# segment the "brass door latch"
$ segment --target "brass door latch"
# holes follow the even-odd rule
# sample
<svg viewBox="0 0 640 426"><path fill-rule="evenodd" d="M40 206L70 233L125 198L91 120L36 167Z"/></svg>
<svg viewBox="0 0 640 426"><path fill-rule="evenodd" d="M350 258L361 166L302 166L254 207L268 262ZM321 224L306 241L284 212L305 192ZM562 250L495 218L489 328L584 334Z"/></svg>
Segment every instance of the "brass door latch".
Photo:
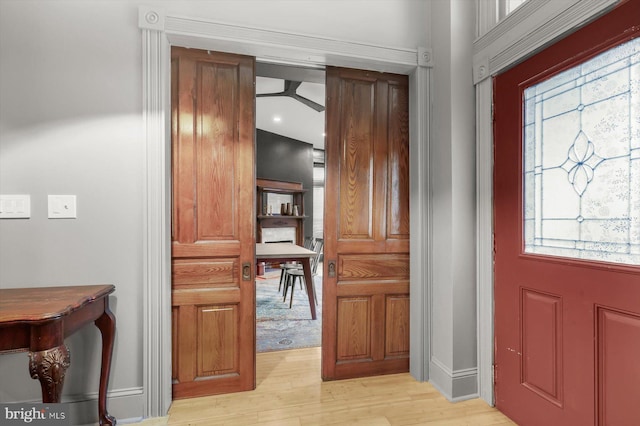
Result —
<svg viewBox="0 0 640 426"><path fill-rule="evenodd" d="M246 262L242 264L242 280L245 281L251 281L251 264L250 262Z"/></svg>

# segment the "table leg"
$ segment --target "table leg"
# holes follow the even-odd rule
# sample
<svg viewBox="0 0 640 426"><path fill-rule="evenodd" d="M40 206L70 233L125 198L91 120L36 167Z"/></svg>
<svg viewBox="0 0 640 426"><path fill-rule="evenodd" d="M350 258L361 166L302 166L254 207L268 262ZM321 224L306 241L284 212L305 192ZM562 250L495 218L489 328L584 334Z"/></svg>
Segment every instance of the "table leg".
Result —
<svg viewBox="0 0 640 426"><path fill-rule="evenodd" d="M98 407L99 415L99 423L101 426L106 425L116 425L116 419L108 414L106 406L106 399L107 387L109 378L115 333L115 318L109 309L108 304L108 299L105 299L105 312L94 322L101 332L102 338L102 355L100 379Z"/></svg>
<svg viewBox="0 0 640 426"><path fill-rule="evenodd" d="M63 388L65 375L70 363L70 357L68 349L63 343L62 345L48 350L29 353L29 370L32 378L40 381L42 392L42 399L43 403L59 403Z"/></svg>
<svg viewBox="0 0 640 426"><path fill-rule="evenodd" d="M303 269L309 302L310 307L311 311L311 316L314 321L317 317L316 314L316 308L314 294L313 285L310 262L310 258L304 258L302 261Z"/></svg>

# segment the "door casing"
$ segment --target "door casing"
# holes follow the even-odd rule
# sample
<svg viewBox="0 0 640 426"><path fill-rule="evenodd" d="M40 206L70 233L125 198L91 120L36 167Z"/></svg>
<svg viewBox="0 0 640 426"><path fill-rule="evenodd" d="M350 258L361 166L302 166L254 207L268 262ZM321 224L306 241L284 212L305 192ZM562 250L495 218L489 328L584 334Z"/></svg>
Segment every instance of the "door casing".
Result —
<svg viewBox="0 0 640 426"><path fill-rule="evenodd" d="M429 49L421 48L414 50L369 46L364 56L361 43L342 42L338 48L329 40L279 32L263 31L260 43L255 40L254 28L236 27L233 40L228 37L229 26L195 19L185 24L183 19L164 15L161 11L148 6L141 6L139 10L139 25L142 30L143 50L143 110L145 143L144 242L144 274L143 278L145 307L144 316L144 354L143 381L146 403L145 414L152 417L165 415L171 403L171 335L170 200L170 87L170 45L253 55L259 60L285 62L295 65L318 66L330 65L351 67L409 75L410 151L410 175L411 189L410 216L418 219L411 221L411 265L410 282L411 301L410 372L417 380L428 380L429 374L430 333L429 328L430 309L428 297L431 286L430 268L431 226L429 159L430 129L430 103L432 55ZM325 55L309 57L308 52L310 46ZM181 29L168 25L168 21L183 24Z"/></svg>

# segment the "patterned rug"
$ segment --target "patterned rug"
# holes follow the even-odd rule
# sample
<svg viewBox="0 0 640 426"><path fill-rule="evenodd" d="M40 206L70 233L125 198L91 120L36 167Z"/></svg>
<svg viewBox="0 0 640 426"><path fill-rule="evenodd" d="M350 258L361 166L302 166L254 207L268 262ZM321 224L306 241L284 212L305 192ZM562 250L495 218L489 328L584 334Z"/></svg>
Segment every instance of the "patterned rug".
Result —
<svg viewBox="0 0 640 426"><path fill-rule="evenodd" d="M312 321L307 294L296 282L292 308L289 309L290 294L287 294L287 299L284 303L282 292L278 290L280 274L280 270L270 270L256 280L256 301L257 311L256 316L257 352L266 352L299 348L321 346L322 305L321 301L322 289L322 280L319 275L314 278L319 303L316 307L317 319Z"/></svg>

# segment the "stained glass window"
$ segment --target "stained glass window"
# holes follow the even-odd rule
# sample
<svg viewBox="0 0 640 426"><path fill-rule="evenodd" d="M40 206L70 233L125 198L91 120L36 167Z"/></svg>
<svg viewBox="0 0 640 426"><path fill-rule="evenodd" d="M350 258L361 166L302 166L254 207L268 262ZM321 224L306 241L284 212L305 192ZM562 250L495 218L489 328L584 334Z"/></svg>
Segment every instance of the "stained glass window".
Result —
<svg viewBox="0 0 640 426"><path fill-rule="evenodd" d="M636 265L640 265L640 38L636 38L603 53L585 62L526 89L524 93L523 123L524 221L525 252Z"/></svg>

